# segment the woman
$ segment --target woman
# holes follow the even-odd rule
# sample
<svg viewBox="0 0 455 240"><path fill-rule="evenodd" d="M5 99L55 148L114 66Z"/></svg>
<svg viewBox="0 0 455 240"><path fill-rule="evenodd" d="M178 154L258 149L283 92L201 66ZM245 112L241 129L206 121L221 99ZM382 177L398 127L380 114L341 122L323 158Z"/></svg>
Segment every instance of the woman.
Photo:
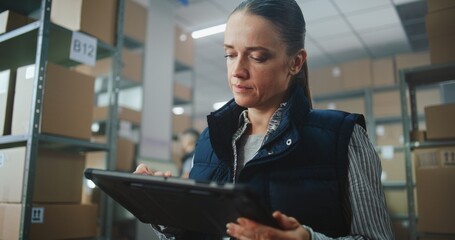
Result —
<svg viewBox="0 0 455 240"><path fill-rule="evenodd" d="M194 179L247 184L261 195L271 209L276 210L273 214L283 229L275 229L241 217L234 223L227 224L227 234L238 239L329 239L333 238L352 239L393 239L380 179L381 166L377 155L366 134L364 120L361 115L337 111L312 109L307 77L306 54L304 47L305 23L301 10L294 0L248 0L241 3L229 17L225 33L224 46L227 64L228 84L235 97L223 107L208 116L208 127L200 136L196 150L190 177ZM142 165L138 167L138 172L154 173Z"/></svg>

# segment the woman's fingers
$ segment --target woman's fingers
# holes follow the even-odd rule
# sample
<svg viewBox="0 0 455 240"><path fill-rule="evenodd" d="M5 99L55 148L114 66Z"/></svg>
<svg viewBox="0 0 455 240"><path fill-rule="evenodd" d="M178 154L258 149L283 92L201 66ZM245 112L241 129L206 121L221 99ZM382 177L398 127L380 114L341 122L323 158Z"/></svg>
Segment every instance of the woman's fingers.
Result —
<svg viewBox="0 0 455 240"><path fill-rule="evenodd" d="M158 176L171 177L172 175L171 171L161 172L163 171L154 171L151 169L145 164L142 163L137 166L135 171L132 173L137 174L147 175Z"/></svg>

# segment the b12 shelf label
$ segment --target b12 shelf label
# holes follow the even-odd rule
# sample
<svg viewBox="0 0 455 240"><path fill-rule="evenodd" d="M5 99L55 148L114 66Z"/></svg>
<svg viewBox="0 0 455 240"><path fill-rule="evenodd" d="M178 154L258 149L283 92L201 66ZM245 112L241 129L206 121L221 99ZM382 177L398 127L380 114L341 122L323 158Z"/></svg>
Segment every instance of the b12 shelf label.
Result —
<svg viewBox="0 0 455 240"><path fill-rule="evenodd" d="M70 54L70 59L88 65L95 66L96 62L97 48L97 39L77 31L73 31L72 36Z"/></svg>

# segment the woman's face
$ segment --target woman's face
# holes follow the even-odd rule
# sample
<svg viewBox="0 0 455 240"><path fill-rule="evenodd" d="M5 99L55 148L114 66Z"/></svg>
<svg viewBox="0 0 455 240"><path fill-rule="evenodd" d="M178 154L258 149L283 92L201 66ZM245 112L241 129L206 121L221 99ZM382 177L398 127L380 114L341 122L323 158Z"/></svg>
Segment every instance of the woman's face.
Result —
<svg viewBox="0 0 455 240"><path fill-rule="evenodd" d="M281 102L285 101L287 90L290 83L291 75L290 68L292 64L291 58L287 56L285 44L280 39L278 33L269 21L262 17L250 14L241 11L234 13L228 20L224 40L224 47L226 55L228 83L233 93L236 103L241 106L249 108L254 108L262 110L273 110L277 108Z"/></svg>

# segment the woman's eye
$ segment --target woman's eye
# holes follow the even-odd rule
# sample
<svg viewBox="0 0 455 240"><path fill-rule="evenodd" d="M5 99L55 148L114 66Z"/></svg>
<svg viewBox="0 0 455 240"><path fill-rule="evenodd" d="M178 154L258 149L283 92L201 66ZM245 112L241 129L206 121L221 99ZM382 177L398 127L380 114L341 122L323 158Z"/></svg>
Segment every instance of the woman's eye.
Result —
<svg viewBox="0 0 455 240"><path fill-rule="evenodd" d="M227 59L231 59L235 56L234 55L230 54L226 54L224 57Z"/></svg>
<svg viewBox="0 0 455 240"><path fill-rule="evenodd" d="M265 62L267 59L267 57L261 56L251 56L251 60L252 59L257 62Z"/></svg>

